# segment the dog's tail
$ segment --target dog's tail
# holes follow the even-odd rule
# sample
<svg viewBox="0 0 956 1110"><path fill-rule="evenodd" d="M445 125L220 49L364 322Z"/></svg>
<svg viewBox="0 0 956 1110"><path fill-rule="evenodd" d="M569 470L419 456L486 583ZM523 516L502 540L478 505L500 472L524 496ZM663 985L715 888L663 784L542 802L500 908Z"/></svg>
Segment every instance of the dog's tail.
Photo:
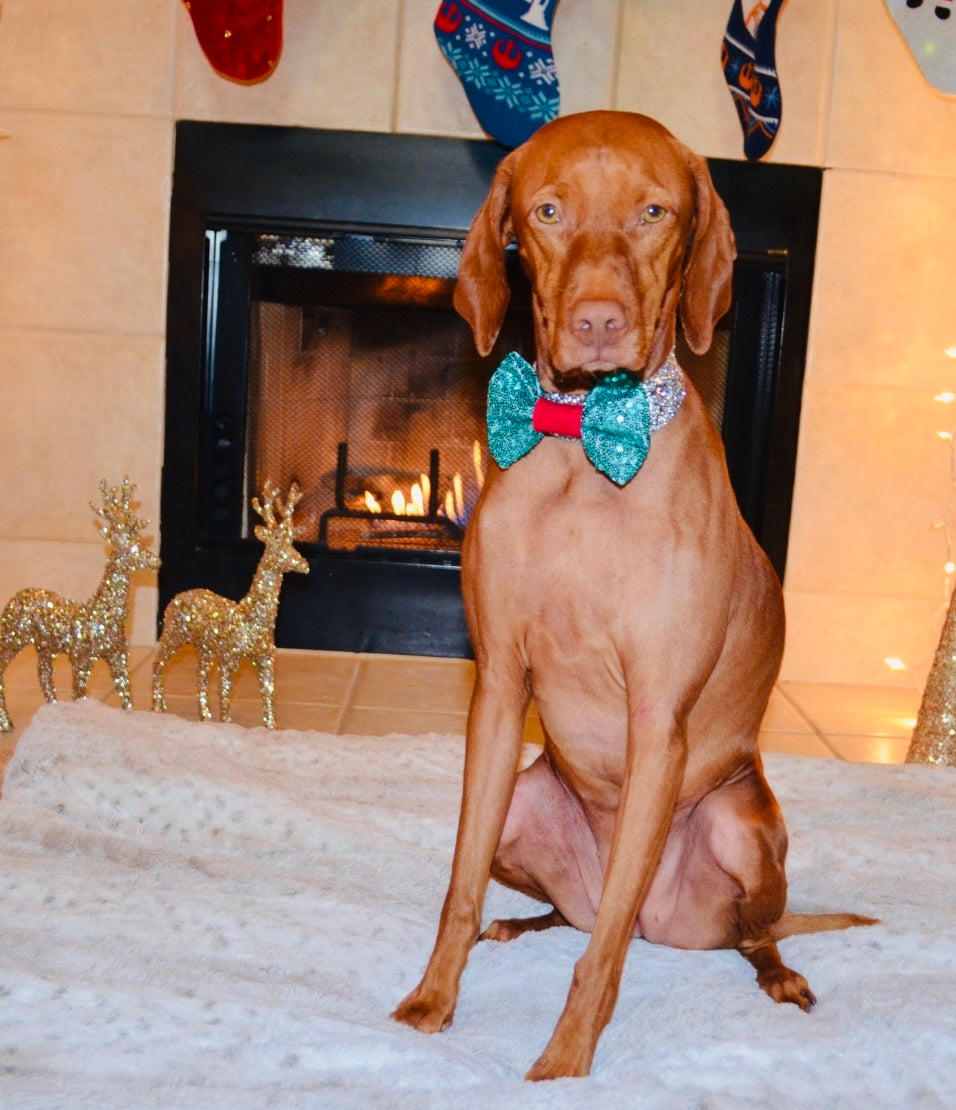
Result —
<svg viewBox="0 0 956 1110"><path fill-rule="evenodd" d="M779 940L793 935L842 930L852 927L879 924L880 920L851 913L815 914L798 914L785 912L777 922L772 925L770 931L774 940Z"/></svg>

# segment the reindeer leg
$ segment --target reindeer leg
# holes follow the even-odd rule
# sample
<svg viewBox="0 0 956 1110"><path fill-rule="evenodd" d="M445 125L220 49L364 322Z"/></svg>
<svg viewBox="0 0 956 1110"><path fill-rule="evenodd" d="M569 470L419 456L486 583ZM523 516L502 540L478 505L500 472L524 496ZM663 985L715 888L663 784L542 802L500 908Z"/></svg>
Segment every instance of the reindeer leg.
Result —
<svg viewBox="0 0 956 1110"><path fill-rule="evenodd" d="M55 703L57 699L53 679L53 653L39 652L38 648L37 657L38 677L42 692L48 702Z"/></svg>
<svg viewBox="0 0 956 1110"><path fill-rule="evenodd" d="M114 684L123 709L128 711L132 710L131 687L128 665L128 658L125 649L120 650L107 656L106 660L110 669Z"/></svg>
<svg viewBox="0 0 956 1110"><path fill-rule="evenodd" d="M0 655L0 731L6 732L11 730L13 726L12 722L8 714L5 702L5 692L3 678L7 666L19 649L11 650L10 649L3 651Z"/></svg>
<svg viewBox="0 0 956 1110"><path fill-rule="evenodd" d="M70 655L72 671L73 699L78 700L86 697L90 676L96 659L85 655L79 656Z"/></svg>
<svg viewBox="0 0 956 1110"><path fill-rule="evenodd" d="M263 720L265 727L271 729L275 729L274 704L274 671L275 653L273 649L265 652L254 662L258 676L263 704Z"/></svg>
<svg viewBox="0 0 956 1110"><path fill-rule="evenodd" d="M231 693L234 677L239 665L239 661L231 659L220 659L220 669L219 680L220 700L219 713L221 722L231 722Z"/></svg>
<svg viewBox="0 0 956 1110"><path fill-rule="evenodd" d="M205 721L213 719L208 702L208 692L209 676L215 659L211 653L197 649L198 675L198 701L200 718Z"/></svg>
<svg viewBox="0 0 956 1110"><path fill-rule="evenodd" d="M152 691L152 708L154 712L164 713L167 708L164 693L164 674L165 668L172 654L160 639L153 668Z"/></svg>

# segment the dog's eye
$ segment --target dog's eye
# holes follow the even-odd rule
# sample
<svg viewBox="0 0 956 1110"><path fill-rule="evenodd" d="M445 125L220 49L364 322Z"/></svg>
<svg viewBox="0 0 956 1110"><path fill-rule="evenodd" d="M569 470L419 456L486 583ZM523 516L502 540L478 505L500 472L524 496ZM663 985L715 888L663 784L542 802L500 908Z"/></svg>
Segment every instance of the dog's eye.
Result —
<svg viewBox="0 0 956 1110"><path fill-rule="evenodd" d="M554 224L560 222L560 215L556 206L550 203L546 203L539 206L536 210L537 219L541 222L547 224Z"/></svg>
<svg viewBox="0 0 956 1110"><path fill-rule="evenodd" d="M641 221L644 223L656 223L661 221L666 214L666 209L656 204L651 204L644 209L641 215Z"/></svg>

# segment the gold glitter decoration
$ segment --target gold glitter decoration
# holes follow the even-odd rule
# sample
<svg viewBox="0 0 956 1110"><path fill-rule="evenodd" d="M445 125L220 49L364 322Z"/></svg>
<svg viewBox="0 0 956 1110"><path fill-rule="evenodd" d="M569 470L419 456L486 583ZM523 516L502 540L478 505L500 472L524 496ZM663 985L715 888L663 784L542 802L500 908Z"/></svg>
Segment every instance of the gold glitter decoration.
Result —
<svg viewBox="0 0 956 1110"><path fill-rule="evenodd" d="M932 667L927 682L913 735L906 759L907 763L923 763L956 766L956 590L951 600Z"/></svg>
<svg viewBox="0 0 956 1110"><path fill-rule="evenodd" d="M283 505L272 482L265 482L261 501L254 497L250 504L265 523L255 527L255 536L266 546L247 595L238 603L206 589L193 589L175 595L166 608L153 674L153 710L165 712L164 671L170 659L182 646L193 645L198 657L198 710L202 720L212 719L208 703L208 678L215 663L219 665L220 720L231 721L231 691L235 674L243 660L249 660L257 673L263 702L263 724L274 729L275 655L274 629L283 575L288 572L310 573L308 564L292 544L302 530L293 526L293 511L302 494L294 482Z"/></svg>
<svg viewBox="0 0 956 1110"><path fill-rule="evenodd" d="M95 661L102 659L108 664L123 709L132 710L126 629L132 573L139 570L157 570L160 559L143 544L140 533L150 522L136 516L131 507L134 485L125 477L120 488L108 488L105 479L99 483L103 504L101 509L91 502L90 507L105 522L98 527L110 550L103 578L91 599L84 603L69 600L45 589L25 588L11 598L0 616L0 730L9 731L12 726L4 701L3 674L10 661L25 647L32 644L37 652L40 685L48 702L57 701L53 681L53 662L56 655L67 654L71 660L74 699L84 698Z"/></svg>

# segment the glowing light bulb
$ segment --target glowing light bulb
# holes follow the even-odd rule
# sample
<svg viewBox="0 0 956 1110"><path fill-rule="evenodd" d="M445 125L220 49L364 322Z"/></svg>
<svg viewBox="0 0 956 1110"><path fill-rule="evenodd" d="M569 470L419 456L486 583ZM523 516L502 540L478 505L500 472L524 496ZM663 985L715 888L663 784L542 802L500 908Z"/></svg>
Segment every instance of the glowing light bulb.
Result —
<svg viewBox="0 0 956 1110"><path fill-rule="evenodd" d="M892 670L897 671L907 671L907 666L903 661L896 657L888 657L884 659L884 663Z"/></svg>

